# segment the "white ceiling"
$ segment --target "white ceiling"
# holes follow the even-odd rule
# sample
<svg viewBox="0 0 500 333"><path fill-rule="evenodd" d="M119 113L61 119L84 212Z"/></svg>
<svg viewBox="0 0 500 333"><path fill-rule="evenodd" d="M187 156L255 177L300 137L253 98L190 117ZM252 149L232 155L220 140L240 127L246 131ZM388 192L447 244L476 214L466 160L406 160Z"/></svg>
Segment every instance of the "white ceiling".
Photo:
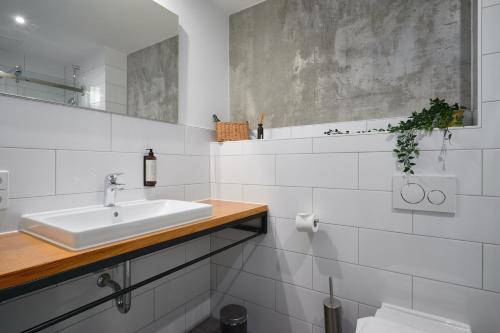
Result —
<svg viewBox="0 0 500 333"><path fill-rule="evenodd" d="M98 48L105 47L111 48L126 54L136 51L178 34L178 17L160 5L151 0L4 0L0 0L0 43L0 47L8 45L12 47L17 40L17 45L22 51L50 58L75 58ZM15 24L13 18L16 14L26 17L27 23L24 27Z"/></svg>
<svg viewBox="0 0 500 333"><path fill-rule="evenodd" d="M255 5L261 2L266 1L264 0L210 0L213 2L218 6L224 10L228 15L230 15L237 12Z"/></svg>

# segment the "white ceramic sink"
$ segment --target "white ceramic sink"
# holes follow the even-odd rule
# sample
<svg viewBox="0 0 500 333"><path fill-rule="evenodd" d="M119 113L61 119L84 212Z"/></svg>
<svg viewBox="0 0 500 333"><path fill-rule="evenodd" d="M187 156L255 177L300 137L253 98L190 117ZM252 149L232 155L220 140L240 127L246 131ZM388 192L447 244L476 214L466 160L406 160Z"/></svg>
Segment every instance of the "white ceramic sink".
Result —
<svg viewBox="0 0 500 333"><path fill-rule="evenodd" d="M23 215L21 219L20 227L22 231L73 251L80 250L108 243L133 237L155 231L168 228L202 219L212 217L212 205L200 203L169 200L141 200L121 203L113 207L93 206Z"/></svg>

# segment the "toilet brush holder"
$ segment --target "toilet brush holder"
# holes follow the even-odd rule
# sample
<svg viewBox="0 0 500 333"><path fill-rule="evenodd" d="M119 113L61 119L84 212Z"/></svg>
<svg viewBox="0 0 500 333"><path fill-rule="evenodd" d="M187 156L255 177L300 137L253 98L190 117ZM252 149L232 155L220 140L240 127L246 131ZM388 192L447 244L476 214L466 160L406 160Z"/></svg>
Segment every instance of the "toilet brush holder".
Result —
<svg viewBox="0 0 500 333"><path fill-rule="evenodd" d="M330 293L330 297L324 300L324 319L325 333L342 333L342 310L340 302L333 297L333 288L332 277L329 277Z"/></svg>

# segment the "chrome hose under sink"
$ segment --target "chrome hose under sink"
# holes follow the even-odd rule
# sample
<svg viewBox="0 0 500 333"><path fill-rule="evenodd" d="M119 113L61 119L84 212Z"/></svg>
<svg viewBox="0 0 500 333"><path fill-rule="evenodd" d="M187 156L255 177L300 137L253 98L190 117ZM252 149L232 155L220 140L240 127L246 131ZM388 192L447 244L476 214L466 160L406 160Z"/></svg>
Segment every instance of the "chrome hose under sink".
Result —
<svg viewBox="0 0 500 333"><path fill-rule="evenodd" d="M120 291L122 288L120 284L112 279L109 273L103 273L98 277L97 281L97 285L102 288L103 287L108 287L112 288L114 292ZM129 292L116 298L115 302L119 312L124 314L129 312L131 307L131 292ZM131 284L131 264L130 260L123 262L123 288L128 288Z"/></svg>

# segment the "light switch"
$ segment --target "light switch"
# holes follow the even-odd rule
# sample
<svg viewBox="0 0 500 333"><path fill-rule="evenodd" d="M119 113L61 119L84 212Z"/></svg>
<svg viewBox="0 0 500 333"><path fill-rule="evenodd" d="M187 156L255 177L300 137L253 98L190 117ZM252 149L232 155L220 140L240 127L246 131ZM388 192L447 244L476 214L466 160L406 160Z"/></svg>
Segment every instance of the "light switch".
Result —
<svg viewBox="0 0 500 333"><path fill-rule="evenodd" d="M0 210L8 208L9 200L8 191L6 190L0 190Z"/></svg>
<svg viewBox="0 0 500 333"><path fill-rule="evenodd" d="M456 213L456 201L457 181L455 176L438 176L424 175L413 176L395 175L393 178L393 208L418 211L440 212L445 213Z"/></svg>
<svg viewBox="0 0 500 333"><path fill-rule="evenodd" d="M0 171L0 190L6 190L8 189L9 179L9 172L7 171Z"/></svg>

